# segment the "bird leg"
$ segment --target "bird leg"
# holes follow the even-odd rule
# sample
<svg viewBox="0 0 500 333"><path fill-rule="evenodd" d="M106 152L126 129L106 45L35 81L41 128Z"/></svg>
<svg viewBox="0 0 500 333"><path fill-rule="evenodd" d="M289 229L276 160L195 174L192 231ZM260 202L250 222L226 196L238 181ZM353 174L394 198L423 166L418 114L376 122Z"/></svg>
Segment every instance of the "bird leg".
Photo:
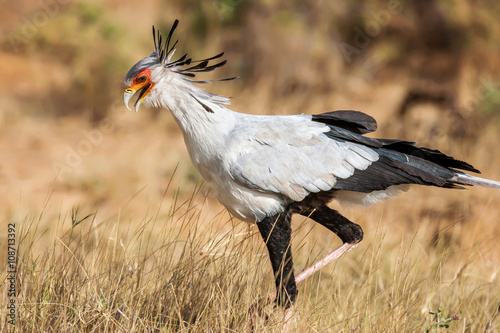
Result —
<svg viewBox="0 0 500 333"><path fill-rule="evenodd" d="M297 276L295 280L296 284L298 284L310 276L324 267L328 264L339 258L344 254L357 247L358 243L350 244L352 243L345 243L339 247L331 252L326 256L304 270Z"/></svg>
<svg viewBox="0 0 500 333"><path fill-rule="evenodd" d="M294 278L292 257L290 244L291 238L291 226L290 222L292 210L289 210L277 217L271 218L266 218L257 224L260 232L266 243L269 253L271 262L276 279L276 283L277 291L260 300L249 308L247 322L247 329L253 330L253 322L256 312L260 317L262 308L276 299L276 303L285 308L282 332L287 332L293 312L293 303L297 294L296 285L342 255L355 248L363 238L363 232L360 226L350 221L346 218L336 211L326 206L321 206L312 211L301 211L297 213L307 216L334 232L345 243L306 269Z"/></svg>
<svg viewBox="0 0 500 333"><path fill-rule="evenodd" d="M258 223L257 225L267 247L275 279L276 288L277 292L276 297L276 303L285 308L289 308L294 302L297 292L293 269L293 264L291 246L291 215L292 211L288 210L276 217L266 218Z"/></svg>
<svg viewBox="0 0 500 333"><path fill-rule="evenodd" d="M324 226L335 233L343 242L344 244L333 251L300 273L296 278L295 282L297 284L304 280L331 262L337 259L344 254L353 249L354 249L363 238L363 231L360 226L352 222L334 210L325 205L323 205L312 211L300 212L301 215L305 215Z"/></svg>
<svg viewBox="0 0 500 333"><path fill-rule="evenodd" d="M300 212L300 214L308 217L332 231L345 243L355 244L360 242L363 238L363 231L361 227L347 219L335 210L332 209L325 205L323 205L311 211Z"/></svg>
<svg viewBox="0 0 500 333"><path fill-rule="evenodd" d="M293 304L297 294L297 291L293 269L293 263L291 249L291 218L292 210L290 209L276 216L267 218L257 223L260 232L266 244L275 278L276 290L277 291L260 300L249 308L247 320L247 329L253 331L255 317L262 315L261 310L274 300L279 305L285 309L282 331L287 333L293 311Z"/></svg>

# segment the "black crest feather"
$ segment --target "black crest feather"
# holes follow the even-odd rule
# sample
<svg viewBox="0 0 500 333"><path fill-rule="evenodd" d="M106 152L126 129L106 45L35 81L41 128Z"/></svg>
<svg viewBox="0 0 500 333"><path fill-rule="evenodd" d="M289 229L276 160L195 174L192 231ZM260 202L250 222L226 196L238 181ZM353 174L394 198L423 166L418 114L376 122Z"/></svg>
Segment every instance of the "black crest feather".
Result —
<svg viewBox="0 0 500 333"><path fill-rule="evenodd" d="M173 34L178 25L179 21L176 19L173 24L164 43L163 38L159 30L152 27L154 47L155 45L154 53L158 56L159 60L166 68L170 68L176 72L186 77L190 82L197 83L208 83L216 81L226 81L235 79L238 77L233 77L216 80L204 80L200 81L191 79L194 78L197 73L205 72L209 72L225 65L227 61L224 60L215 64L210 64L210 61L216 59L220 58L224 55L224 51L214 56L204 59L198 60L194 60L186 54L174 61L170 61L178 41L177 39L170 47ZM190 65L191 64L196 64L187 68L182 68L182 66Z"/></svg>

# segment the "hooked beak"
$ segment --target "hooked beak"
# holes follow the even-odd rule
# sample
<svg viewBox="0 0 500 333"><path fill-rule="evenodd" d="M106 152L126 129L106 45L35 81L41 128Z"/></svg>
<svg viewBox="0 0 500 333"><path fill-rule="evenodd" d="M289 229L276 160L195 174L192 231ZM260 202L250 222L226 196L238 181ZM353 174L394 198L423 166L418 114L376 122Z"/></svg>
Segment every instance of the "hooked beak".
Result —
<svg viewBox="0 0 500 333"><path fill-rule="evenodd" d="M137 89L135 89L132 87L125 89L124 93L123 98L124 103L129 110L132 111L128 104L131 98L137 93L139 93L139 94L138 98L134 104L135 111L138 112L140 104L149 93L153 85L152 83L148 83Z"/></svg>

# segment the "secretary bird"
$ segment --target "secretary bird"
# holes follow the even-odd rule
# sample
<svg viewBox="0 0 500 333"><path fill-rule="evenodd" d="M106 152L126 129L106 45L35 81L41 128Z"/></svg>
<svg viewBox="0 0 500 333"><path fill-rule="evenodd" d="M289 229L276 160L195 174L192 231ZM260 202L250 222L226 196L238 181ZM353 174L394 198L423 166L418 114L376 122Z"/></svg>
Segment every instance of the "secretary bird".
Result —
<svg viewBox="0 0 500 333"><path fill-rule="evenodd" d="M397 140L368 138L362 135L376 130L378 123L370 116L357 111L336 111L315 115L266 116L237 113L225 107L230 102L226 97L208 93L194 85L213 82L195 80L195 74L212 71L224 65L226 61L210 64L212 60L221 58L224 53L202 60L193 60L185 54L176 60L172 60L177 42L171 45L172 34L179 23L176 19L164 43L161 33L153 28L154 52L133 65L124 80L124 102L127 107L130 99L137 93L136 112L141 104L169 109L181 129L192 163L211 187L218 199L236 218L251 223L256 223L268 249L277 291L267 298L267 303L275 298L277 304L285 308L283 331L287 331L297 293L297 283L356 246L363 238L362 228L326 205L333 199L342 203L371 204L396 194L409 184L415 184L448 188L462 188L464 184L500 188L500 183L466 174L460 170L478 173L479 171L469 164L432 149L416 147L414 142ZM344 244L295 278L290 244L292 213L307 216L335 233Z"/></svg>

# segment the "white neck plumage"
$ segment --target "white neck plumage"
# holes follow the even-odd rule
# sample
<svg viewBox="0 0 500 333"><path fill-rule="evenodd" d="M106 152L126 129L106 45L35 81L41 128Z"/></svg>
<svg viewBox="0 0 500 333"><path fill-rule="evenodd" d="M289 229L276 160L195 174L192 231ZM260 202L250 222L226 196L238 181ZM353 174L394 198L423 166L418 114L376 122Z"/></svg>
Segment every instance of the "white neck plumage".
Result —
<svg viewBox="0 0 500 333"><path fill-rule="evenodd" d="M208 93L197 87L178 75L169 75L158 82L152 92L149 100L152 105L169 109L173 115L181 130L191 158L195 166L204 177L205 172L202 166L218 156L224 148L225 139L233 127L237 113L224 107L223 104L229 104L229 100L225 97Z"/></svg>

